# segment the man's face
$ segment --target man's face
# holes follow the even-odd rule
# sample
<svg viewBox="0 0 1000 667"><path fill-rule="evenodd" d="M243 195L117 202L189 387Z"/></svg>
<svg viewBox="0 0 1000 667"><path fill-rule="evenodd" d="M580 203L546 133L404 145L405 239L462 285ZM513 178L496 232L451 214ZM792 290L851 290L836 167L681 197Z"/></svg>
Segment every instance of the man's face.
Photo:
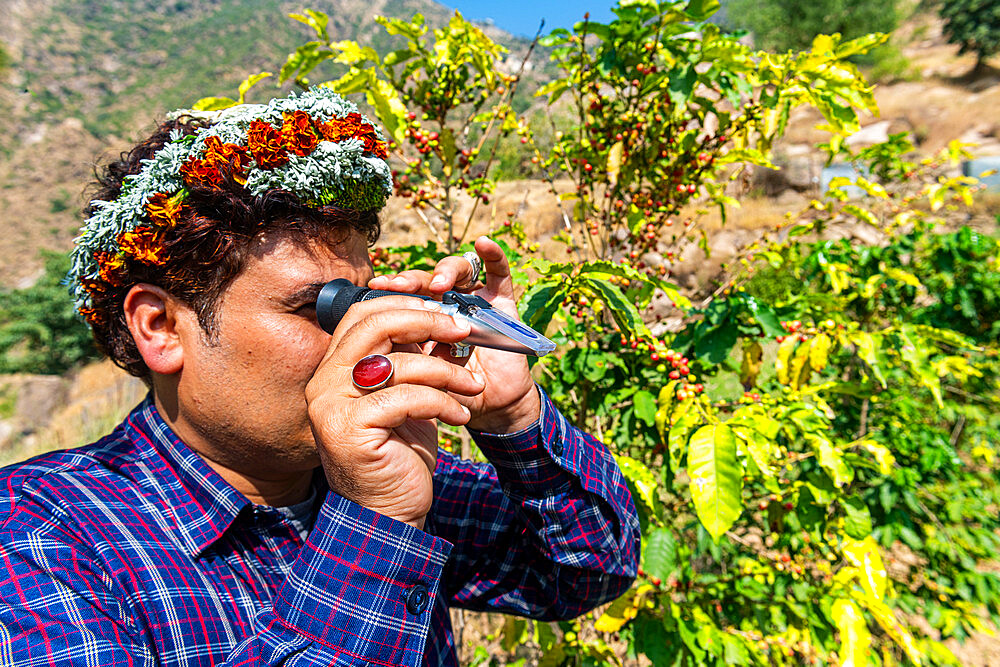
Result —
<svg viewBox="0 0 1000 667"><path fill-rule="evenodd" d="M331 337L316 322L314 303L322 284L339 277L364 286L373 274L363 237L354 233L334 248L314 241L304 246L285 239L261 239L259 250L225 291L216 307L216 334L210 342L203 332L193 331L187 321L183 368L177 380L176 418L170 419L181 438L204 456L228 468L257 476L280 475L315 467L319 461L308 418L304 390L323 357Z"/></svg>

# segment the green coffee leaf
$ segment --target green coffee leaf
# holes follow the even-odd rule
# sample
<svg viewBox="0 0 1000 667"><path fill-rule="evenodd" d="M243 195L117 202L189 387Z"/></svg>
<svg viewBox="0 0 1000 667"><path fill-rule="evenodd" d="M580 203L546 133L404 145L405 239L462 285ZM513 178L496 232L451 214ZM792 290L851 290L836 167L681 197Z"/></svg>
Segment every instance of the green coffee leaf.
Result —
<svg viewBox="0 0 1000 667"><path fill-rule="evenodd" d="M643 569L649 576L658 578L665 581L677 566L678 550L678 545L675 537L669 528L658 528L651 533L644 543L642 557Z"/></svg>
<svg viewBox="0 0 1000 667"><path fill-rule="evenodd" d="M872 533L872 523L870 513L868 507L860 498L855 497L841 498L841 504L845 512L845 521L844 528L848 535L856 539L863 539Z"/></svg>
<svg viewBox="0 0 1000 667"><path fill-rule="evenodd" d="M655 417L657 409L657 402L655 397L649 392L645 390L639 390L633 397L634 408L636 416L649 426L655 425Z"/></svg>
<svg viewBox="0 0 1000 667"><path fill-rule="evenodd" d="M699 519L716 542L733 524L742 512L742 469L737 457L736 436L729 427L723 424L702 427L692 435L689 443L687 468L691 483L691 493Z"/></svg>

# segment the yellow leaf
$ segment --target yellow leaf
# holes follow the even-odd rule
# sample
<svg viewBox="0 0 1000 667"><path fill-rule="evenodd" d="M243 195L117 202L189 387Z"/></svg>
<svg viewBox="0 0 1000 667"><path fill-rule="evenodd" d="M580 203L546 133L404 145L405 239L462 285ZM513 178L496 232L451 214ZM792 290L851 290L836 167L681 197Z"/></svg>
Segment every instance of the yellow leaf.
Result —
<svg viewBox="0 0 1000 667"><path fill-rule="evenodd" d="M744 388L749 391L755 384L762 365L762 346L756 341L752 341L749 345L745 345L743 349L743 356L740 374L740 381Z"/></svg>
<svg viewBox="0 0 1000 667"><path fill-rule="evenodd" d="M821 34L815 37L812 46L812 54L823 56L831 56L836 45L833 36Z"/></svg>
<svg viewBox="0 0 1000 667"><path fill-rule="evenodd" d="M811 373L811 369L808 363L810 356L810 345L804 344L797 348L791 363L789 377L792 388L798 390L802 385L807 383Z"/></svg>
<svg viewBox="0 0 1000 667"><path fill-rule="evenodd" d="M870 181L860 176L856 181L857 186L861 188L870 195L881 198L886 199L889 197L888 193L883 186L875 182Z"/></svg>
<svg viewBox="0 0 1000 667"><path fill-rule="evenodd" d="M826 333L820 333L811 340L809 352L809 364L814 371L821 371L827 366L828 356L832 341Z"/></svg>
<svg viewBox="0 0 1000 667"><path fill-rule="evenodd" d="M867 279L860 293L862 297L870 299L874 296L878 287L885 279L882 274L874 274Z"/></svg>
<svg viewBox="0 0 1000 667"><path fill-rule="evenodd" d="M868 610L883 629L904 651L913 663L919 667L923 664L921 657L922 653L919 649L914 638L910 632L900 624L889 607L882 602L866 596L859 601Z"/></svg>
<svg viewBox="0 0 1000 667"><path fill-rule="evenodd" d="M780 383L785 384L789 384L789 371L790 357L798 341L796 336L789 336L780 344L775 365L777 377Z"/></svg>
<svg viewBox="0 0 1000 667"><path fill-rule="evenodd" d="M237 102L244 105L246 93L255 85L262 80L273 75L271 72L261 72L256 74L248 76L238 87L239 98Z"/></svg>
<svg viewBox="0 0 1000 667"><path fill-rule="evenodd" d="M594 624L595 629L602 632L617 632L630 620L636 617L639 610L643 605L653 590L653 586L649 584L644 584L636 588L631 589L611 604Z"/></svg>
<svg viewBox="0 0 1000 667"><path fill-rule="evenodd" d="M884 267L884 273L888 277L921 290L922 286L919 280L912 274L906 271L900 269L889 267Z"/></svg>
<svg viewBox="0 0 1000 667"><path fill-rule="evenodd" d="M858 570L858 580L865 592L875 600L881 601L885 593L887 582L887 574L883 563L878 545L872 537L868 536L863 540L856 540L848 537L844 538L843 551L849 564Z"/></svg>
<svg viewBox="0 0 1000 667"><path fill-rule="evenodd" d="M884 389L887 385L878 365L876 353L876 338L869 333L862 331L857 331L849 334L849 339L856 347L856 351L858 355L871 369L876 378Z"/></svg>
<svg viewBox="0 0 1000 667"><path fill-rule="evenodd" d="M192 108L199 111L214 111L229 108L239 103L235 100L228 97L207 97L202 98L195 102Z"/></svg>
<svg viewBox="0 0 1000 667"><path fill-rule="evenodd" d="M863 667L867 665L871 646L871 636L861 611L853 602L843 599L839 599L834 602L831 615L840 633L841 648L839 654L841 667Z"/></svg>
<svg viewBox="0 0 1000 667"><path fill-rule="evenodd" d="M611 605L608 609L594 624L595 629L601 632L606 632L610 633L619 631L626 623L637 615L638 610L633 605L626 595L626 597L621 598ZM618 604L624 601L624 605Z"/></svg>
<svg viewBox="0 0 1000 667"><path fill-rule="evenodd" d="M884 446L872 440L866 440L861 443L863 447L873 455L879 465L880 472L884 475L891 474L895 459L891 452Z"/></svg>
<svg viewBox="0 0 1000 667"><path fill-rule="evenodd" d="M610 188L616 185L620 171L623 153L623 143L619 140L610 148L608 156L607 171Z"/></svg>

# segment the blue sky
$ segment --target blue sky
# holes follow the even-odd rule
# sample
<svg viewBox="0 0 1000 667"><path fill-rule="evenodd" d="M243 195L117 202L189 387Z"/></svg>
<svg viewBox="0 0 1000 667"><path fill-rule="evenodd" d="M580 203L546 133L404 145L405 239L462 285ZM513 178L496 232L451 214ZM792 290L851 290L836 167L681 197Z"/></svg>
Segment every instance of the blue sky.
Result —
<svg viewBox="0 0 1000 667"><path fill-rule="evenodd" d="M583 19L583 14L588 11L592 20L607 23L614 17L609 8L614 4L613 0L595 0L595 2L583 2L571 0L501 0L497 1L457 0L438 0L444 5L458 10L469 20L482 20L491 19L496 25L510 33L520 36L533 37L537 30L541 19L545 19L544 35L556 27L571 28L574 23Z"/></svg>

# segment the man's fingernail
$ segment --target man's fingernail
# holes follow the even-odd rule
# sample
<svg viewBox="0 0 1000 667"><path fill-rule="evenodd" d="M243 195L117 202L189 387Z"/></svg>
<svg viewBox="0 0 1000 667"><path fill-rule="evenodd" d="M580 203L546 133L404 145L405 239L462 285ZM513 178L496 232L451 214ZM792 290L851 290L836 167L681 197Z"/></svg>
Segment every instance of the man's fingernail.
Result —
<svg viewBox="0 0 1000 667"><path fill-rule="evenodd" d="M478 383L485 385L485 377L481 374L477 372L473 372L472 374L475 379L476 379Z"/></svg>
<svg viewBox="0 0 1000 667"><path fill-rule="evenodd" d="M444 277L440 275L436 275L431 281L430 286L438 286L443 285L446 281Z"/></svg>
<svg viewBox="0 0 1000 667"><path fill-rule="evenodd" d="M462 410L463 412L466 416L470 416L471 414L469 408L464 405L461 405Z"/></svg>
<svg viewBox="0 0 1000 667"><path fill-rule="evenodd" d="M441 310L441 305L437 301L429 300L423 300L423 305L426 309L430 310L439 311Z"/></svg>

